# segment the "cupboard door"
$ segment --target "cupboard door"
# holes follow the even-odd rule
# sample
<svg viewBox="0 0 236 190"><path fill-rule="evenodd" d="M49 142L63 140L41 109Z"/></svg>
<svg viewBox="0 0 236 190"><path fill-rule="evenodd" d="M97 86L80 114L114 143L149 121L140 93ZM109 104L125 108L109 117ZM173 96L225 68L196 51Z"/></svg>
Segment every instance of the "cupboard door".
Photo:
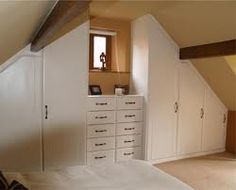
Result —
<svg viewBox="0 0 236 190"><path fill-rule="evenodd" d="M218 99L210 89L207 89L206 96L206 107L203 131L203 150L206 151L214 150L224 148L225 146L225 125L227 118L224 107Z"/></svg>
<svg viewBox="0 0 236 190"><path fill-rule="evenodd" d="M44 49L44 68L45 72L44 103L47 107L48 117L44 116L44 128L43 132L44 146L44 166L46 170L55 168L81 164L85 164L85 150L86 119L88 84L88 49L89 23L86 22L57 40Z"/></svg>
<svg viewBox="0 0 236 190"><path fill-rule="evenodd" d="M196 72L191 66L190 64L182 64L180 71L180 76L179 99L179 104L180 102L179 108L178 133L178 154L185 154L189 153L200 152L201 150L202 123L204 111L203 108L204 100L205 88L203 83Z"/></svg>
<svg viewBox="0 0 236 190"><path fill-rule="evenodd" d="M175 155L176 151L176 140L177 114L175 111L175 103L178 99L178 70L179 62L177 58L178 56L174 47L171 43L166 37L166 35L160 32L158 27L155 22L150 24L151 40L150 44L150 48L149 79L149 92L148 97L149 101L147 106L149 107L147 120L149 127L149 133L148 138L151 138L151 146L149 146L151 154L150 157L154 160L169 157Z"/></svg>

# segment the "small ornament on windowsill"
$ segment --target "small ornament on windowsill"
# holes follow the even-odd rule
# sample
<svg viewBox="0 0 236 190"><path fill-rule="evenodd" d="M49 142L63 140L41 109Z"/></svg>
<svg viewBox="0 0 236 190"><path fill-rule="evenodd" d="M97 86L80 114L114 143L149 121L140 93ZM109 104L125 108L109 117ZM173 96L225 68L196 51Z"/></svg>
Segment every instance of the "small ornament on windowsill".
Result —
<svg viewBox="0 0 236 190"><path fill-rule="evenodd" d="M106 56L104 52L102 52L100 56L100 62L102 62L102 66L101 70L105 71L107 69L106 66Z"/></svg>

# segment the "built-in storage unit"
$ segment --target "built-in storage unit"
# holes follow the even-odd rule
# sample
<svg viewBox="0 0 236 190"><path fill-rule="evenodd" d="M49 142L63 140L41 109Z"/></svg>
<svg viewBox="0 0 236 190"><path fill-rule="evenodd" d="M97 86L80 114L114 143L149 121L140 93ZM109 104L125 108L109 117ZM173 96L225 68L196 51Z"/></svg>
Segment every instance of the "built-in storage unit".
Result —
<svg viewBox="0 0 236 190"><path fill-rule="evenodd" d="M104 162L109 162L120 161L134 158L139 160L141 157L142 135L143 122L143 96L135 96L129 95L127 96L89 96L88 99L87 127L87 164L94 164Z"/></svg>
<svg viewBox="0 0 236 190"><path fill-rule="evenodd" d="M225 147L225 125L227 121L227 109L217 97L204 80L192 65L190 61L183 61L179 60L179 48L152 15L146 15L137 19L132 22L132 67L131 88L133 93L144 95L145 105L145 142L145 159L158 162L191 156L216 152L224 151Z"/></svg>

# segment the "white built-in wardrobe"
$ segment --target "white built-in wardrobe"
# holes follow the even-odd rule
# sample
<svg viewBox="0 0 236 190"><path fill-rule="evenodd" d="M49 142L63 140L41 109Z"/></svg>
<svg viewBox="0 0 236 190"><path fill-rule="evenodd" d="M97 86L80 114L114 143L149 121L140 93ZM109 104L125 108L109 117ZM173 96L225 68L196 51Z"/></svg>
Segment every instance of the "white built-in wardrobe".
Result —
<svg viewBox="0 0 236 190"><path fill-rule="evenodd" d="M226 108L214 93L192 65L190 61L179 61L179 48L152 15L146 15L137 19L132 22L132 75L131 80L132 92L144 95L145 99L145 122L146 126L145 153L145 160L162 161L191 156L223 151L225 148L225 143L227 112Z"/></svg>

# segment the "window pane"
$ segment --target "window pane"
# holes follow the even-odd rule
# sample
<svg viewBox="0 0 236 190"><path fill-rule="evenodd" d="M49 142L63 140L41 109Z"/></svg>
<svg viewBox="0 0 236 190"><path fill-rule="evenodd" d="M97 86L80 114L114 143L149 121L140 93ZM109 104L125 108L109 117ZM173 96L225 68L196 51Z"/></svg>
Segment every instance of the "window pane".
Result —
<svg viewBox="0 0 236 190"><path fill-rule="evenodd" d="M93 59L94 57L94 62L93 64L94 68L101 68L102 66L102 62L100 62L100 56L103 51L106 55L106 37L96 36L94 38L94 52Z"/></svg>

